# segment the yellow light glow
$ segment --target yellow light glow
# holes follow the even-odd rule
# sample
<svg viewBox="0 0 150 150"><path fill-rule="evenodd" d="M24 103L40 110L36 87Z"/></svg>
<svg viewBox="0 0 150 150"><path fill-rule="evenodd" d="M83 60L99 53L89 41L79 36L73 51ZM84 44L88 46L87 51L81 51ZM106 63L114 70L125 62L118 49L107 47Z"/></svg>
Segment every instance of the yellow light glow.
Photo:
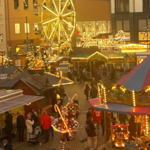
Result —
<svg viewBox="0 0 150 150"><path fill-rule="evenodd" d="M44 8L48 10L48 11L52 13L56 16L59 16L47 7L44 5L43 6Z"/></svg>
<svg viewBox="0 0 150 150"><path fill-rule="evenodd" d="M70 27L75 28L74 26L69 23L64 19L63 20L64 22L70 26Z"/></svg>
<svg viewBox="0 0 150 150"><path fill-rule="evenodd" d="M67 4L69 0L67 0L61 12L61 15L64 11L64 9L65 9ZM64 16L63 15L63 17L64 17Z"/></svg>

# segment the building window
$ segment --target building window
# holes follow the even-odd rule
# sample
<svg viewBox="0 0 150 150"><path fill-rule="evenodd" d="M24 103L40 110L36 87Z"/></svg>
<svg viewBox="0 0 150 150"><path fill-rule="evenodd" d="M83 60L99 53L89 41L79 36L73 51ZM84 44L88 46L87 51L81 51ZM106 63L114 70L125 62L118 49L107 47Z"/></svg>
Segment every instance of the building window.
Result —
<svg viewBox="0 0 150 150"><path fill-rule="evenodd" d="M3 34L0 34L0 43L3 43Z"/></svg>
<svg viewBox="0 0 150 150"><path fill-rule="evenodd" d="M37 0L33 0L33 4L37 4Z"/></svg>
<svg viewBox="0 0 150 150"><path fill-rule="evenodd" d="M15 23L15 34L20 34L20 23Z"/></svg>
<svg viewBox="0 0 150 150"><path fill-rule="evenodd" d="M150 0L143 0L143 11L150 11Z"/></svg>
<svg viewBox="0 0 150 150"><path fill-rule="evenodd" d="M2 24L2 14L0 14L0 24Z"/></svg>
<svg viewBox="0 0 150 150"><path fill-rule="evenodd" d="M29 23L24 23L25 33L30 33L30 28Z"/></svg>
<svg viewBox="0 0 150 150"><path fill-rule="evenodd" d="M115 0L115 11L118 12L129 12L129 0Z"/></svg>
<svg viewBox="0 0 150 150"><path fill-rule="evenodd" d="M23 3L24 1L24 9L27 10L28 10L29 6L28 5L28 0L24 0Z"/></svg>
<svg viewBox="0 0 150 150"><path fill-rule="evenodd" d="M116 23L116 32L120 31L118 30L123 30L125 32L131 31L130 30L129 20L117 20Z"/></svg>
<svg viewBox="0 0 150 150"><path fill-rule="evenodd" d="M139 21L139 31L144 31L145 27L149 27L148 28L150 32L150 19L142 19L140 20Z"/></svg>
<svg viewBox="0 0 150 150"><path fill-rule="evenodd" d="M19 0L14 0L14 9L18 10L19 8Z"/></svg>

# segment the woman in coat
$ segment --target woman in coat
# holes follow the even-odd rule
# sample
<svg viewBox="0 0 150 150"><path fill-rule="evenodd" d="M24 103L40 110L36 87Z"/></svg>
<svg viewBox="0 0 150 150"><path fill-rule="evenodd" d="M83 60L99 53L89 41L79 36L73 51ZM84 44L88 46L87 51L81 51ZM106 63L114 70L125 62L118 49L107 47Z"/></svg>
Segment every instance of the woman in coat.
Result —
<svg viewBox="0 0 150 150"><path fill-rule="evenodd" d="M33 131L32 125L34 124L34 120L31 121L31 115L27 115L26 123L27 129L27 141L29 141L29 138Z"/></svg>

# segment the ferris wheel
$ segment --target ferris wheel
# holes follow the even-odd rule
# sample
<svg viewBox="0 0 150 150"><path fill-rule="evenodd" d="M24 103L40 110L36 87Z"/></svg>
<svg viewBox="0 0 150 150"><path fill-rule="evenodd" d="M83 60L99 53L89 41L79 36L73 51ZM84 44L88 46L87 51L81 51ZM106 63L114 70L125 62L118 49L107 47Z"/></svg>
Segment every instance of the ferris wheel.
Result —
<svg viewBox="0 0 150 150"><path fill-rule="evenodd" d="M41 8L41 23L44 35L44 36L49 43L53 45L58 45L60 46L71 41L71 39L75 30L76 14L74 5L72 0L43 0Z"/></svg>

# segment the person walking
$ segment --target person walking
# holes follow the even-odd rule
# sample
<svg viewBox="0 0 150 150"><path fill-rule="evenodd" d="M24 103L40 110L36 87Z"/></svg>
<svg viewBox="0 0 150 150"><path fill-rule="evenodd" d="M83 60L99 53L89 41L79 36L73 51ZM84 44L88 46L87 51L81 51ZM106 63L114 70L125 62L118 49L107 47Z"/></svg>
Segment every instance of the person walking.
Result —
<svg viewBox="0 0 150 150"><path fill-rule="evenodd" d="M33 129L33 131L36 127L36 126L40 125L38 123L39 119L38 121L38 115L36 111L32 108L31 111L31 119L34 120Z"/></svg>
<svg viewBox="0 0 150 150"><path fill-rule="evenodd" d="M17 119L17 127L19 134L19 143L20 141L24 142L24 134L25 124L25 120L24 116L23 116L21 111L20 111L18 116Z"/></svg>
<svg viewBox="0 0 150 150"><path fill-rule="evenodd" d="M45 109L43 112L42 120L41 118L41 123L40 123L43 129L43 132L45 136L45 142L46 144L49 140L49 129L52 123L52 122L51 118L47 115L47 111Z"/></svg>
<svg viewBox="0 0 150 150"><path fill-rule="evenodd" d="M86 115L86 119L88 120L88 118L92 116L92 113L93 109L94 108L90 107Z"/></svg>
<svg viewBox="0 0 150 150"><path fill-rule="evenodd" d="M6 150L13 150L12 146L5 138L2 142L3 146L5 149Z"/></svg>
<svg viewBox="0 0 150 150"><path fill-rule="evenodd" d="M34 120L31 121L31 115L27 115L26 123L27 129L27 142L29 142L29 138L33 131L33 129L32 125L34 124Z"/></svg>
<svg viewBox="0 0 150 150"><path fill-rule="evenodd" d="M93 122L97 124L96 129L97 127L97 134L99 138L100 136L101 123L103 116L102 111L97 110L93 110L92 114L93 120Z"/></svg>
<svg viewBox="0 0 150 150"><path fill-rule="evenodd" d="M12 115L8 112L4 113L6 114L6 118L5 123L6 124L5 127L6 132L9 144L10 142L11 144L12 138L12 133L11 132L13 128L12 119L13 119Z"/></svg>
<svg viewBox="0 0 150 150"><path fill-rule="evenodd" d="M53 139L54 135L54 130L52 126L52 123L50 127L49 130L50 136L51 134ZM49 113L49 114L50 119L51 117L52 122L56 119L50 114L52 113Z"/></svg>
<svg viewBox="0 0 150 150"><path fill-rule="evenodd" d="M88 96L89 94L90 88L87 82L85 82L84 93L86 96L86 100L88 100Z"/></svg>
<svg viewBox="0 0 150 150"><path fill-rule="evenodd" d="M77 69L75 69L73 70L74 80L75 84L77 81L77 75L78 77Z"/></svg>
<svg viewBox="0 0 150 150"><path fill-rule="evenodd" d="M98 92L96 88L92 83L91 85L90 96L92 99L97 97Z"/></svg>
<svg viewBox="0 0 150 150"><path fill-rule="evenodd" d="M96 130L96 126L93 122L93 119L91 115L86 122L86 127L85 127L87 135L88 135L89 143L90 148L92 148L92 143L94 143L94 147L93 145L94 150L97 150L97 137Z"/></svg>
<svg viewBox="0 0 150 150"><path fill-rule="evenodd" d="M84 86L84 75L82 69L80 69L80 81L79 85L83 84L82 85Z"/></svg>

